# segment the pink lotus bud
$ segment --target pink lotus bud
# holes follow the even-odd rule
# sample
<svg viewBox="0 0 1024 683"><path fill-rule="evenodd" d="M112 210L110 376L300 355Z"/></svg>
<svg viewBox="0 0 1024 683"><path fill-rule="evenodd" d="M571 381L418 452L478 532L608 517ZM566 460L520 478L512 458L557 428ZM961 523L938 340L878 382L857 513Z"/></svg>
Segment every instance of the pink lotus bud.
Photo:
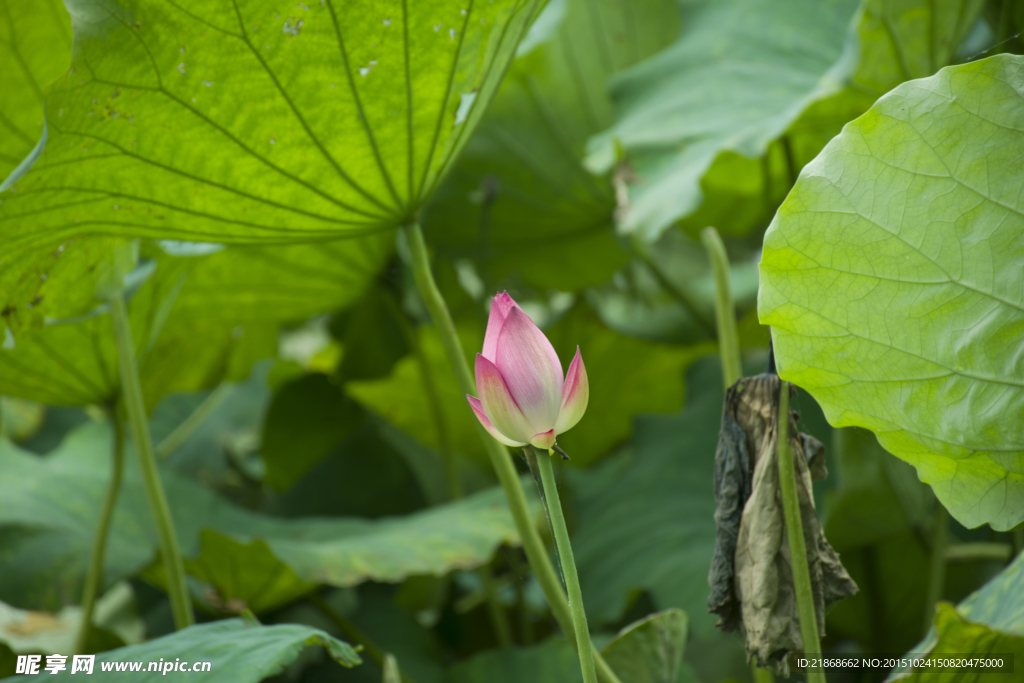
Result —
<svg viewBox="0 0 1024 683"><path fill-rule="evenodd" d="M563 381L561 362L548 339L506 292L493 297L482 353L476 355L475 372L479 398L466 395L471 407L485 429L499 441L509 446L523 446L527 443L542 449L552 449L557 435L571 429L584 414L589 400L589 384L579 347Z"/></svg>

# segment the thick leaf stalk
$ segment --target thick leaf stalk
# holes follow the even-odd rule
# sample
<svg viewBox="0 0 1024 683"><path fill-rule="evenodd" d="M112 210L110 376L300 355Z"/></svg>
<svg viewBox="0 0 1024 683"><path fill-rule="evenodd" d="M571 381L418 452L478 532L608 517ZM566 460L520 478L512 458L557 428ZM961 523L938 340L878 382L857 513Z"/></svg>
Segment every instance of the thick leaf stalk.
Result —
<svg viewBox="0 0 1024 683"><path fill-rule="evenodd" d="M543 489L543 500L547 510L558 552L563 576L568 593L569 604L576 636L577 647L584 683L596 683L597 679L592 645L589 632L578 575L551 462L550 453L537 452L536 459Z"/></svg>
<svg viewBox="0 0 1024 683"><path fill-rule="evenodd" d="M104 563L106 544L123 474L123 448L124 440L122 419L113 411L114 434L113 438L111 475L98 520L81 600L82 614L75 649L76 653L87 653L88 644L95 604L103 584Z"/></svg>
<svg viewBox="0 0 1024 683"><path fill-rule="evenodd" d="M715 295L716 325L724 384L727 390L742 376L742 368L738 336L736 327L735 310L729 280L729 262L725 247L716 229L709 226L702 231L701 238L710 258L715 280Z"/></svg>
<svg viewBox="0 0 1024 683"><path fill-rule="evenodd" d="M167 577L168 590L174 622L177 629L183 629L193 624L195 620L186 582L182 558L165 493L158 472L144 404L135 355L135 349L126 306L121 292L109 298L118 355L122 392L145 489L158 532L159 545Z"/></svg>
<svg viewBox="0 0 1024 683"><path fill-rule="evenodd" d="M789 439L789 383L781 381L778 414L777 454L780 489L792 568L804 654L810 659L820 658L821 649L817 626L817 618L808 562L797 488L795 465ZM807 668L807 683L825 683L823 668Z"/></svg>
<svg viewBox="0 0 1024 683"><path fill-rule="evenodd" d="M478 420L474 419L475 426L484 443L487 453L506 498L528 561L545 595L554 617L572 644L576 647L575 632L567 598L531 516L524 491L507 449L487 433ZM476 387L449 311L432 275L427 249L420 226L414 222L403 227L408 244L414 278L420 294L441 336L443 347L462 394L477 395ZM593 651L595 663L604 683L622 683L597 651Z"/></svg>

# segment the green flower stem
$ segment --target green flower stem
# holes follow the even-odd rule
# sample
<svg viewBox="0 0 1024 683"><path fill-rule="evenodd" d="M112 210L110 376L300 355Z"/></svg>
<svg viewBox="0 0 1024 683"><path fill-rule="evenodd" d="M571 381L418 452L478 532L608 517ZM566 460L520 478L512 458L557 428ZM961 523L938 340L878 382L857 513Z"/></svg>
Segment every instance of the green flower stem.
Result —
<svg viewBox="0 0 1024 683"><path fill-rule="evenodd" d="M159 477L145 409L135 356L135 348L123 294L119 293L109 299L118 356L123 398L129 421L145 489L158 531L159 545L167 577L168 589L174 623L178 630L194 624L194 615L186 583L182 559L166 496Z"/></svg>
<svg viewBox="0 0 1024 683"><path fill-rule="evenodd" d="M948 512L939 500L935 500L935 509L933 521L931 544L930 569L926 593L926 600L923 633L927 634L931 628L934 621L936 605L941 598L945 583L948 537L947 531L948 525Z"/></svg>
<svg viewBox="0 0 1024 683"><path fill-rule="evenodd" d="M817 617L809 571L793 454L789 440L789 383L781 380L778 419L777 450L778 473L787 535L789 540L790 555L804 654L809 658L821 657L821 650L817 627ZM820 667L806 671L808 683L825 683L824 671Z"/></svg>
<svg viewBox="0 0 1024 683"><path fill-rule="evenodd" d="M711 260L716 286L715 300L717 332L724 384L728 390L742 375L742 369L734 306L731 291L729 277L730 273L728 257L723 243L716 229L709 226L702 231L701 238Z"/></svg>
<svg viewBox="0 0 1024 683"><path fill-rule="evenodd" d="M551 462L551 454L536 451L536 460L543 488L545 501L568 593L569 603L576 635L577 647L584 683L596 683L597 679L592 646L576 567Z"/></svg>
<svg viewBox="0 0 1024 683"><path fill-rule="evenodd" d="M396 299L390 292L385 292L383 298L385 304L399 328L401 333L417 362L423 384L429 399L429 405L439 438L451 501L464 498L464 491L458 470L455 453L450 441L449 434L434 376L415 330ZM498 600L490 566L483 564L476 571L481 580L492 626L499 645L504 648L513 646L511 625L505 612Z"/></svg>
<svg viewBox="0 0 1024 683"><path fill-rule="evenodd" d="M632 239L633 251L643 262L655 277L661 287L667 292L691 314L696 322L708 333L714 332L714 326L695 295L669 278L662 267L650 256L649 248L638 236Z"/></svg>
<svg viewBox="0 0 1024 683"><path fill-rule="evenodd" d="M503 489L529 563L546 597L554 618L575 648L576 644L572 618L566 596L532 519L522 486L506 447L489 435L474 417L473 421L484 443L486 450L499 482ZM403 227L410 253L412 271L420 294L440 334L446 354L461 392L470 395L476 395L475 384L449 311L433 277L426 245L418 222ZM606 683L622 683L599 654L595 650L594 657L596 665Z"/></svg>
<svg viewBox="0 0 1024 683"><path fill-rule="evenodd" d="M98 520L81 600L82 616L76 639L75 652L81 654L87 653L88 644L95 604L103 583L104 560L107 538L122 478L123 468L123 447L124 439L122 418L112 410L114 430L112 449L112 465L110 478Z"/></svg>

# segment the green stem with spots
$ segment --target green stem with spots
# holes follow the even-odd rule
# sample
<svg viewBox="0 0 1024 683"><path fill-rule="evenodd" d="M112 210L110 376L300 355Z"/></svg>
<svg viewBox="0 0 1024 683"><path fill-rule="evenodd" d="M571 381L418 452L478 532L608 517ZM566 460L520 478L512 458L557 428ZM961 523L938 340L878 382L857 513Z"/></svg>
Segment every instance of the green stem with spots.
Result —
<svg viewBox="0 0 1024 683"><path fill-rule="evenodd" d="M81 601L82 613L79 629L76 639L75 652L81 654L87 653L95 604L103 584L104 560L107 538L122 478L123 468L123 448L124 440L122 419L114 410L112 412L114 430L112 449L112 465L110 478L98 519Z"/></svg>
<svg viewBox="0 0 1024 683"><path fill-rule="evenodd" d="M563 576L567 590L570 609L576 636L577 647L584 683L596 683L597 678L592 646L582 596L578 575L551 462L551 455L543 452L534 452L542 484L545 502L560 561Z"/></svg>
<svg viewBox="0 0 1024 683"><path fill-rule="evenodd" d="M160 549L167 577L168 590L174 623L177 629L186 628L195 622L193 610L186 582L182 558L165 492L160 479L149 429L135 355L135 347L123 294L119 292L109 299L117 349L123 401L127 412L134 444L145 489L157 529Z"/></svg>
<svg viewBox="0 0 1024 683"><path fill-rule="evenodd" d="M820 658L821 649L817 626L817 617L808 563L798 491L794 458L789 439L789 382L780 381L780 391L777 434L777 457L779 481L786 529L789 543L790 555L804 656L810 659ZM823 668L807 668L807 683L826 683Z"/></svg>
<svg viewBox="0 0 1024 683"><path fill-rule="evenodd" d="M504 492L529 563L546 597L554 617L575 648L576 644L572 618L566 596L531 516L524 491L507 449L487 433L474 416L473 422L484 443L489 458ZM427 249L420 226L415 222L402 227L408 243L413 274L418 290L440 334L447 357L461 392L468 395L476 395L475 384L448 308L433 278ZM595 663L605 683L622 683L599 654L594 650Z"/></svg>

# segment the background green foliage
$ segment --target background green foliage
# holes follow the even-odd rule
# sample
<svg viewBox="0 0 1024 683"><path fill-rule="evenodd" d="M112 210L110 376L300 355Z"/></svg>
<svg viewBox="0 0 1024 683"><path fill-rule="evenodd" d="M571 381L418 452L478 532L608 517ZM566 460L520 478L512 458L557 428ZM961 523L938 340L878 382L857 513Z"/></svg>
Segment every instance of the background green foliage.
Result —
<svg viewBox="0 0 1024 683"><path fill-rule="evenodd" d="M769 324L781 375L807 390L794 398L802 429L825 443L830 476L814 489L826 534L861 590L827 614L824 650L844 654L1007 651L1024 661L1021 591L1024 484L1021 460L1021 112L1024 14L1013 0L475 0L202 1L0 0L0 414L0 677L13 674L16 655L70 648L102 498L110 477L112 421L124 419L110 311L95 297L114 251L137 239L141 258L126 292L144 396L199 625L174 634L155 530L129 438L89 648L103 661L188 657L213 661L208 680L464 683L580 680L576 656L551 616L433 324L412 281L401 225L418 218L468 360L481 348L490 296L506 289L548 334L565 367L579 346L591 381L590 407L580 423L558 440L573 459L556 465L594 641L625 683L711 683L752 679L739 638L718 632L706 610L708 571L714 547L713 459L724 393L714 337L713 280L697 232L712 224L726 237L745 371L762 373L768 360ZM525 462L513 452L539 530L548 533ZM829 675L832 682L882 681L885 671ZM494 614L508 622L511 642L503 644ZM946 674L906 672L913 679L953 680Z"/></svg>

